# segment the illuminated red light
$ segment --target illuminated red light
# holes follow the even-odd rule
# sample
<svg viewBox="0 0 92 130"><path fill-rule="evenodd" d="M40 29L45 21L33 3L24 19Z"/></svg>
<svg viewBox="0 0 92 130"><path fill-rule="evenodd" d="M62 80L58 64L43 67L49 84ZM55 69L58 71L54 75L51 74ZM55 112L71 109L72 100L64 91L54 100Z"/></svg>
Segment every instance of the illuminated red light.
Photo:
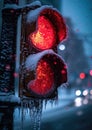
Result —
<svg viewBox="0 0 92 130"><path fill-rule="evenodd" d="M85 77L85 73L81 72L83 73L80 73L79 77L81 78L79 79L84 79Z"/></svg>
<svg viewBox="0 0 92 130"><path fill-rule="evenodd" d="M61 58L54 54L47 54L43 56L39 61L36 68L35 75L35 79L30 81L28 84L28 88L29 92L30 92L35 95L42 96L47 96L52 93L53 93L53 91L63 83L65 83L67 80L67 73L66 66L62 60L61 59Z"/></svg>
<svg viewBox="0 0 92 130"><path fill-rule="evenodd" d="M36 30L32 33L30 33L28 38L31 45L32 44L33 44L35 48L39 49L40 50L44 50L49 49L54 47L58 44L63 40L66 38L67 32L66 26L62 17L56 10L50 9L45 9L41 11L37 20L36 25Z"/></svg>
<svg viewBox="0 0 92 130"><path fill-rule="evenodd" d="M91 69L89 73L90 75L91 77L92 75L92 71Z"/></svg>
<svg viewBox="0 0 92 130"><path fill-rule="evenodd" d="M29 90L30 90L35 93L39 95L45 95L49 93L50 93L51 89L52 90L54 82L54 74L52 70L50 65L45 61L44 60L40 60L40 62L38 64L36 71L36 76L35 80L31 81L28 86Z"/></svg>
<svg viewBox="0 0 92 130"><path fill-rule="evenodd" d="M48 19L44 16L40 16L38 19L38 26L37 30L33 33L29 35L29 39L32 41L33 45L39 49L43 50L47 49L52 48L55 42L55 31L53 26L49 19Z"/></svg>

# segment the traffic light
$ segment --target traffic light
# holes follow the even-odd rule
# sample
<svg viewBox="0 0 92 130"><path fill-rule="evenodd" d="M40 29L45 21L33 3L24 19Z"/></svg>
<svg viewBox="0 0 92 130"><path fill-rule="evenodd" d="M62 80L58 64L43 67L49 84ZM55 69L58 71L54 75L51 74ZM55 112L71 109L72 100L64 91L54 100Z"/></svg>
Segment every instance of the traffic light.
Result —
<svg viewBox="0 0 92 130"><path fill-rule="evenodd" d="M26 12L26 14L24 13L22 21L22 32L21 46L20 65L21 63L20 83L20 97L23 96L42 99L47 98L52 98L56 96L57 94L57 88L62 84L66 82L67 82L67 69L66 65L63 60L62 57L57 54L57 45L66 38L67 33L67 29L62 16L61 15L57 10L51 7L47 6L42 6L42 7Z"/></svg>

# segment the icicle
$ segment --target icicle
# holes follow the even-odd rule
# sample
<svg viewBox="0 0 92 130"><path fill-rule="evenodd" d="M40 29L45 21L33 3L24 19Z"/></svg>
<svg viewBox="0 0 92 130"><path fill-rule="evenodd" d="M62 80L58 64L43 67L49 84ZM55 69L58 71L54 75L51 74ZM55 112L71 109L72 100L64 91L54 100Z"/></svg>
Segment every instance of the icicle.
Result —
<svg viewBox="0 0 92 130"><path fill-rule="evenodd" d="M58 105L58 93L57 96L56 95L54 102L55 100L55 105Z"/></svg>
<svg viewBox="0 0 92 130"><path fill-rule="evenodd" d="M45 108L46 110L47 100L47 99L45 99L44 103L45 101Z"/></svg>
<svg viewBox="0 0 92 130"><path fill-rule="evenodd" d="M40 130L41 119L42 109L43 105L43 101L38 99L39 100L31 100L29 103L30 110L31 122L31 129L34 130Z"/></svg>
<svg viewBox="0 0 92 130"><path fill-rule="evenodd" d="M23 108L24 110L23 101L21 101L21 130L23 130L23 124L24 114L23 110L24 112Z"/></svg>
<svg viewBox="0 0 92 130"><path fill-rule="evenodd" d="M21 112L20 107L18 107L19 115L20 118Z"/></svg>
<svg viewBox="0 0 92 130"><path fill-rule="evenodd" d="M54 100L50 100L51 105L52 109L53 107Z"/></svg>
<svg viewBox="0 0 92 130"><path fill-rule="evenodd" d="M28 106L29 104L27 100L26 105L26 111L28 115Z"/></svg>
<svg viewBox="0 0 92 130"><path fill-rule="evenodd" d="M68 81L67 83L64 83L63 82L62 87L67 88L69 85Z"/></svg>
<svg viewBox="0 0 92 130"><path fill-rule="evenodd" d="M38 99L22 99L21 102L21 130L23 130L24 126L24 120L27 114L29 114L31 119L30 126L31 124L31 128L29 129L34 130L40 130L41 124L41 118L42 114L43 104L44 103L46 109L47 102L49 101L53 107L53 103L55 105L57 102L57 97L54 98L49 100L45 99L46 100Z"/></svg>
<svg viewBox="0 0 92 130"><path fill-rule="evenodd" d="M37 126L38 130L40 130L41 121L42 111L43 104L42 100L39 100L39 106L38 111L38 115L37 119L38 117L37 122Z"/></svg>

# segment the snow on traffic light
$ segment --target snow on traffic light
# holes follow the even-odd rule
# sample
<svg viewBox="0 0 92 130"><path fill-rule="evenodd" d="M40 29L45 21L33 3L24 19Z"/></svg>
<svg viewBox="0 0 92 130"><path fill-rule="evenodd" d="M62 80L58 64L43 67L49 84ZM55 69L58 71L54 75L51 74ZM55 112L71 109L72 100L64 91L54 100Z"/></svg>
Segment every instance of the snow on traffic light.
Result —
<svg viewBox="0 0 92 130"><path fill-rule="evenodd" d="M20 97L24 96L29 97L42 99L43 98L52 98L56 96L57 94L57 88L62 84L67 82L67 69L66 65L63 60L61 56L57 54L57 45L66 38L67 33L67 29L62 16L61 15L57 10L49 6L43 6L34 10L28 11L25 15L25 12L22 18L22 31L21 38L22 36L21 43L21 49L20 62L21 66L20 81Z"/></svg>

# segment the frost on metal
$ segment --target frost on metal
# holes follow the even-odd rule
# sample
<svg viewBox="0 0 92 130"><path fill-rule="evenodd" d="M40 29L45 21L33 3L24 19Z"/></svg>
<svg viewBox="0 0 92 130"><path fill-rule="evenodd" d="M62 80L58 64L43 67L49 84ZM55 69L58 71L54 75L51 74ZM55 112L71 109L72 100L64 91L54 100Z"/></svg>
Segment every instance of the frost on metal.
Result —
<svg viewBox="0 0 92 130"><path fill-rule="evenodd" d="M2 9L17 9L30 8L37 6L41 6L41 2L39 1L34 1L36 2L32 2L32 3L21 6L20 4L20 6L16 4L6 4L4 8Z"/></svg>
<svg viewBox="0 0 92 130"><path fill-rule="evenodd" d="M7 11L5 12L4 10L3 15L3 19L2 28L1 37L0 52L0 91L5 92L14 91L14 83L13 85L14 79L14 74L13 76L14 72L15 63L15 59L16 53L15 55L16 49L16 44L15 46L16 40L16 30L17 20L17 16L15 15L12 14L14 13L8 13Z"/></svg>

